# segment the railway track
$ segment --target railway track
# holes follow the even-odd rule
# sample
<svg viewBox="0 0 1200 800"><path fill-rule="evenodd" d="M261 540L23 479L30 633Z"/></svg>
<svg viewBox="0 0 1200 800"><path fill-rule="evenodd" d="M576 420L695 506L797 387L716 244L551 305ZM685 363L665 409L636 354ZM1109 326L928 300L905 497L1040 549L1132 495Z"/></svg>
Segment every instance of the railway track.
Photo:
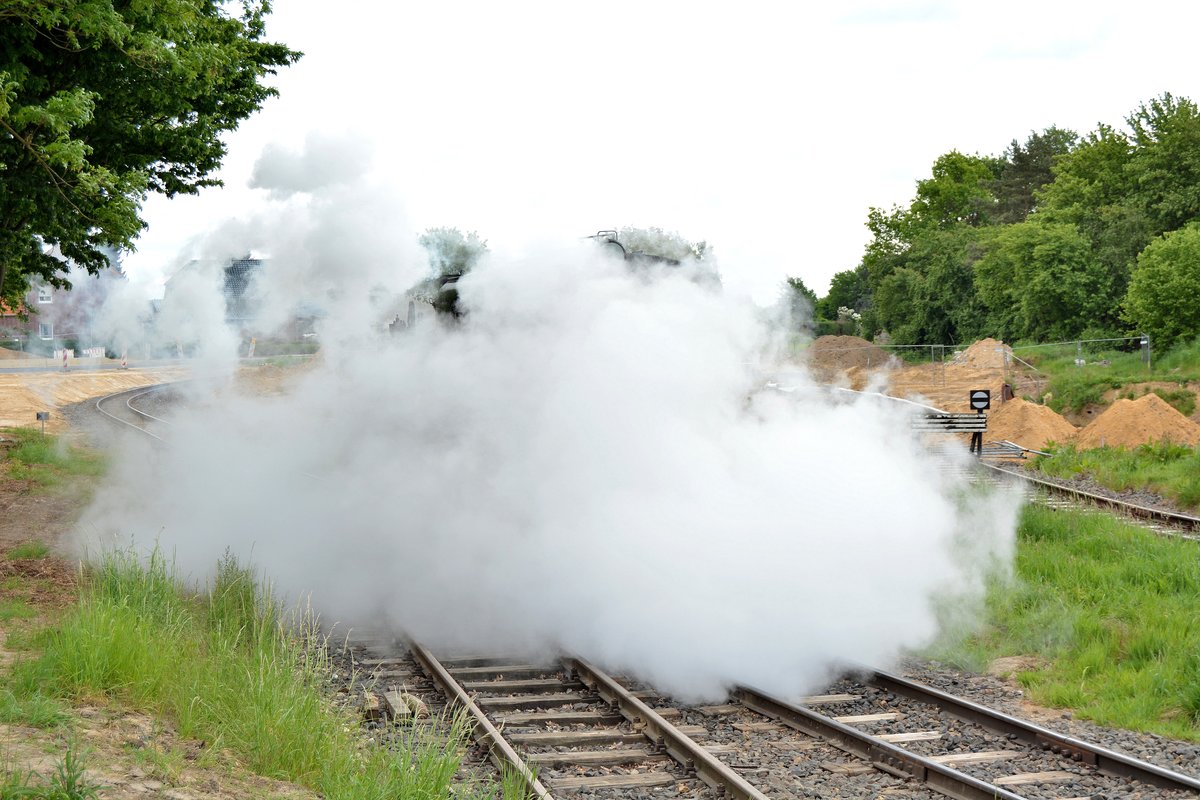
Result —
<svg viewBox="0 0 1200 800"><path fill-rule="evenodd" d="M101 416L125 428L131 428L159 442L165 441L160 434L164 428L169 428L171 424L168 420L150 413L143 407L153 399L161 399L165 393L173 389L174 384L162 384L154 386L127 390L102 397L95 401L95 408Z"/></svg>
<svg viewBox="0 0 1200 800"><path fill-rule="evenodd" d="M528 663L518 658L479 656L439 658L418 644L375 643L355 645L358 668L373 677L386 706L405 719L411 711L402 697L413 692L433 708L461 708L471 715L477 741L499 768L523 776L531 796L544 799L562 796L732 797L745 800L779 797L950 797L964 800L1040 798L1180 798L1200 795L1200 778L1174 772L1053 731L888 673L869 670L839 680L827 692L790 702L747 687L737 687L723 704L697 706L682 704L576 657L549 664Z"/></svg>
<svg viewBox="0 0 1200 800"><path fill-rule="evenodd" d="M582 658L564 658L549 664L485 655L440 658L419 644L376 641L354 647L355 667L371 679L373 697L392 719L413 719L420 709L460 709L469 715L479 750L502 771L520 776L531 796L544 800L562 796L718 798L853 797L1066 800L1113 798L1176 798L1200 796L1200 778L1156 766L879 671L867 670L840 679L823 693L789 701L746 687L735 687L725 702L700 706L679 703L633 681L606 673ZM160 441L169 422L141 407L164 386L118 393L98 400L95 408L107 417ZM1030 478L1006 469L990 467L1006 480ZM1110 507L1128 505L1100 497Z"/></svg>
<svg viewBox="0 0 1200 800"><path fill-rule="evenodd" d="M993 475L1007 480L1018 481L1042 494L1044 502L1054 506L1080 508L1097 508L1115 513L1134 521L1143 526L1160 533L1194 539L1200 539L1200 517L1136 504L1043 479L1003 466L985 462L981 464Z"/></svg>

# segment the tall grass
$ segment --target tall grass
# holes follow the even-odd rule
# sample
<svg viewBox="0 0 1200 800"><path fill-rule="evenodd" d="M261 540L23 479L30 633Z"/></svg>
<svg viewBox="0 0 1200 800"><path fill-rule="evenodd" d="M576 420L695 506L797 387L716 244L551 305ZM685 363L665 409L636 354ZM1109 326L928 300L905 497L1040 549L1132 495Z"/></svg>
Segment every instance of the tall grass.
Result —
<svg viewBox="0 0 1200 800"><path fill-rule="evenodd" d="M47 488L59 486L65 476L97 476L103 473L106 466L104 459L96 452L68 443L54 436L44 435L37 430L26 428L5 429L5 437L17 440L16 444L8 449L5 466L10 476L20 480L31 480Z"/></svg>
<svg viewBox="0 0 1200 800"><path fill-rule="evenodd" d="M1164 442L1146 444L1130 449L1105 447L1080 451L1071 446L1057 448L1050 457L1040 457L1033 463L1036 469L1054 477L1090 476L1099 484L1117 491L1142 490L1153 492L1170 500L1185 509L1200 510L1200 449Z"/></svg>
<svg viewBox="0 0 1200 800"><path fill-rule="evenodd" d="M1033 700L1047 705L1073 708L1079 715L1101 722L1200 742L1200 546L1196 542L1165 538L1097 512L1053 510L1030 504L1022 514L1015 580L994 582L988 594L986 624L981 632L961 641L941 643L933 654L977 669L1001 656L1033 656L1040 666L1017 675Z"/></svg>
<svg viewBox="0 0 1200 800"><path fill-rule="evenodd" d="M285 613L262 582L229 555L222 559L210 590L199 597L183 591L169 564L157 553L144 563L128 554L110 554L87 573L79 605L40 639L41 658L18 665L12 681L16 694L73 697L101 694L172 719L182 736L198 738L239 755L250 769L269 777L299 782L333 798L446 797L459 765L465 730L463 721L452 721L450 745L408 736L408 748L395 752L365 745L356 718L334 706L321 689L329 669L311 617Z"/></svg>

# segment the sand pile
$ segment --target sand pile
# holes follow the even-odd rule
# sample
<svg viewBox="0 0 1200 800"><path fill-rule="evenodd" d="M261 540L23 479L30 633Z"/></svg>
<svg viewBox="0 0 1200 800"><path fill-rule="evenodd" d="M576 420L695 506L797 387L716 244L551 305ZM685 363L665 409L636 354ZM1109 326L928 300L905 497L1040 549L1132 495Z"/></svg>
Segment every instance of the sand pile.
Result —
<svg viewBox="0 0 1200 800"><path fill-rule="evenodd" d="M817 338L808 349L807 354L810 365L816 368L827 370L844 370L856 367L861 368L875 368L887 365L892 358L885 350L860 337L827 335Z"/></svg>
<svg viewBox="0 0 1200 800"><path fill-rule="evenodd" d="M1010 441L1029 449L1043 450L1048 442L1064 443L1074 438L1077 430L1072 424L1048 407L1028 402L1018 397L1002 404L989 418L986 439L990 441Z"/></svg>
<svg viewBox="0 0 1200 800"><path fill-rule="evenodd" d="M952 363L980 369L1003 369L1007 359L1011 358L1012 349L1001 341L990 338L985 338L974 343L953 359Z"/></svg>
<svg viewBox="0 0 1200 800"><path fill-rule="evenodd" d="M1136 400L1120 399L1079 432L1076 441L1077 448L1084 449L1106 446L1132 448L1145 443L1168 440L1175 443L1193 446L1200 444L1200 427L1182 414L1157 395L1150 393Z"/></svg>

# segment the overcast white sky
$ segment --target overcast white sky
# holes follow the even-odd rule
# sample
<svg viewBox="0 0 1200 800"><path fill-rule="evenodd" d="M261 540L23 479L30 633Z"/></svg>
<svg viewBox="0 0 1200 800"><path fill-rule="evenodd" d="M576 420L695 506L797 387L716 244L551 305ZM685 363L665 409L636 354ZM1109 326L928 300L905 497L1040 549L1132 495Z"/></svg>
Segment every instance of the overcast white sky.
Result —
<svg viewBox="0 0 1200 800"><path fill-rule="evenodd" d="M1194 41L1200 6L1184 2L882 2L861 1L817 4L774 2L391 2L387 0L277 0L268 34L307 54L277 79L281 94L230 138L223 188L172 201L153 196L145 206L149 229L125 264L132 277L151 279L169 265L189 239L232 217L247 216L267 201L267 192L247 187L254 163L267 144L299 149L308 135L357 138L373 159L372 175L393 185L408 217L396 235L410 237L430 225L475 230L496 250L519 252L533 243L628 225L662 227L714 245L727 286L768 302L786 275L797 275L822 295L833 273L856 266L868 236L863 224L869 207L906 203L938 155L952 150L989 155L1052 124L1087 133L1100 121L1117 125L1140 103L1166 91L1200 100Z"/></svg>

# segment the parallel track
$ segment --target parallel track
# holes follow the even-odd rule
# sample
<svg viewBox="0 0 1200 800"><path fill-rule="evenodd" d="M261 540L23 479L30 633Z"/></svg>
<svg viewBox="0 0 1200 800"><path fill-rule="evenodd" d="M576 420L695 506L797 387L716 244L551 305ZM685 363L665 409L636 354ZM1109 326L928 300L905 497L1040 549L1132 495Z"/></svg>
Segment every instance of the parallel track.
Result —
<svg viewBox="0 0 1200 800"><path fill-rule="evenodd" d="M792 703L746 687L735 688L726 704L700 707L678 704L575 657L550 665L526 664L517 659L480 657L439 659L421 645L374 647L391 655L361 657L381 675L404 678L407 687L430 677L447 705L470 712L478 740L499 768L524 776L530 793L541 800L578 792L594 795L703 783L718 797L766 800L783 781L804 792L805 777L795 777L796 764L810 764L818 775L833 772L850 776L885 773L901 781L894 789L969 800L1022 800L1026 798L1128 796L1132 787L1143 796L1188 797L1200 794L1200 778L1177 773L1050 730L887 673L867 670L862 677L844 679L834 692ZM749 731L771 736L771 748L750 749L741 741ZM1069 795L1055 794L1056 787L1068 787Z"/></svg>
<svg viewBox="0 0 1200 800"><path fill-rule="evenodd" d="M163 437L150 430L151 425L171 426L170 422L136 407L134 402L171 388L172 384L160 384L155 386L127 390L102 397L95 401L95 407L100 414L111 421L139 432L160 442L164 441Z"/></svg>
<svg viewBox="0 0 1200 800"><path fill-rule="evenodd" d="M443 707L466 709L481 747L500 769L520 776L537 800L553 800L556 794L652 792L697 786L702 797L766 800L782 779L802 786L805 778L795 774L798 763L814 762L816 769L849 775L884 774L901 781L905 790L966 800L1052 798L1056 786L1083 787L1088 796L1127 797L1131 784L1169 798L1200 795L1200 779L1143 762L882 672L866 670L865 677L845 679L834 691L792 703L746 687L736 687L725 705L698 707L678 704L650 690L637 689L580 658L564 658L555 665L526 664L514 659L479 657L438 660L427 648L410 643L404 653L389 645L381 655L363 657L378 679L438 689ZM116 393L96 402L97 411L162 442L149 427L171 424L135 406L136 401L164 387ZM1192 529L1200 521L1074 491L1093 503ZM738 732L769 731L774 747L752 750L738 743ZM970 749L966 742L990 741L992 750ZM991 466L1005 476L1032 480L1010 470ZM981 732L965 737L961 726L973 726Z"/></svg>

